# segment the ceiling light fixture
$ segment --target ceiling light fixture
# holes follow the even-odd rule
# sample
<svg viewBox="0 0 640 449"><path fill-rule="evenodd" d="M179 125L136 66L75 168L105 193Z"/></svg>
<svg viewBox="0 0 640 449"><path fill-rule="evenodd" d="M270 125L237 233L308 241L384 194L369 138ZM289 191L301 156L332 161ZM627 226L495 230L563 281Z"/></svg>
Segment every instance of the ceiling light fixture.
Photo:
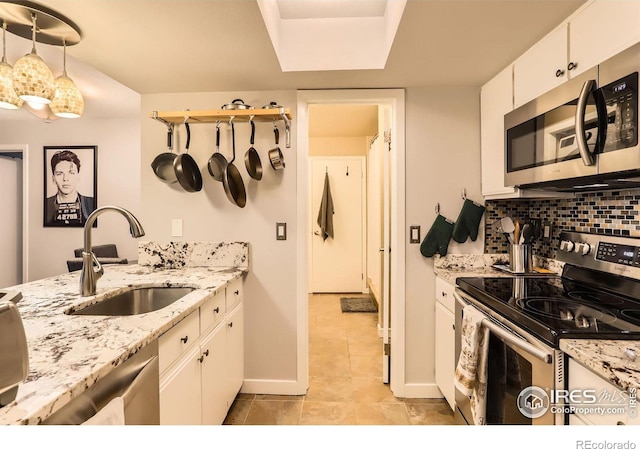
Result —
<svg viewBox="0 0 640 449"><path fill-rule="evenodd" d="M3 52L2 59L0 62L0 108L7 109L19 109L24 101L17 96L13 87L13 67L6 62L6 44L5 40L6 34L6 23L3 23Z"/></svg>
<svg viewBox="0 0 640 449"><path fill-rule="evenodd" d="M26 103L26 108L31 112L45 110L47 118L76 118L81 116L84 110L84 100L78 88L66 73L66 45L76 45L81 39L81 32L77 25L64 16L36 2L17 0L0 0L0 19L3 25L3 29L23 38L30 38L32 42L32 51L18 60L14 65L12 73L8 73L7 66L11 67L5 60L3 46L3 60L0 69L0 107L17 109L23 104L4 101L4 86L10 83L17 96ZM63 47L63 74L56 79L45 63L36 53L36 35L39 42ZM42 119L43 114L35 114Z"/></svg>

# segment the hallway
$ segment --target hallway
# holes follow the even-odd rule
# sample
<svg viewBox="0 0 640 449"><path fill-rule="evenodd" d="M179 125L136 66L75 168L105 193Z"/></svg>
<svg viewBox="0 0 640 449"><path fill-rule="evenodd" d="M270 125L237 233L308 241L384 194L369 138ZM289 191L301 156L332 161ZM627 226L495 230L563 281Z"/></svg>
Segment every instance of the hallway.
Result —
<svg viewBox="0 0 640 449"><path fill-rule="evenodd" d="M437 425L453 423L453 413L444 399L402 399L394 397L388 386L382 383L382 371L381 342L377 334L377 313L342 313L340 306L340 294L309 294L309 388L305 396L292 396L239 394L229 412L224 424L239 425L310 425L316 424L337 425Z"/></svg>

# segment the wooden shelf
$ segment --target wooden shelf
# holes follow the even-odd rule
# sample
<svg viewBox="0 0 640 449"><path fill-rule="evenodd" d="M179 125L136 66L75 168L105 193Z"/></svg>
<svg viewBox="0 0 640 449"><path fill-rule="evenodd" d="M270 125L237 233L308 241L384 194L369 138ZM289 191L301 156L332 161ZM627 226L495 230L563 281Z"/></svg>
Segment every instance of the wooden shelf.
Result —
<svg viewBox="0 0 640 449"><path fill-rule="evenodd" d="M206 123L227 122L234 116L234 122L248 122L253 115L253 122L271 122L281 120L290 121L292 118L289 108L280 108L276 109L253 109L229 110L173 111L152 113L149 116L158 120L174 124L182 124L187 117L190 124L197 123Z"/></svg>

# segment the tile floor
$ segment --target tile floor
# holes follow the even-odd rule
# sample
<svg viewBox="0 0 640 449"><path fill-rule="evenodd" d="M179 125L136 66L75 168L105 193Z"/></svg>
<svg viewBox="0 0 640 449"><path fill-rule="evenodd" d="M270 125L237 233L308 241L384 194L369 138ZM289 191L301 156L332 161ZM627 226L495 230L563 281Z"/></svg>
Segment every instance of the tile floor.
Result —
<svg viewBox="0 0 640 449"><path fill-rule="evenodd" d="M389 387L382 382L381 340L377 333L377 313L341 313L340 296L361 296L359 295L315 294L309 296L309 388L306 395L294 396L239 394L229 412L224 424L237 425L307 425L316 424L339 425L429 425L453 424L453 413L444 399L402 399L394 397Z"/></svg>

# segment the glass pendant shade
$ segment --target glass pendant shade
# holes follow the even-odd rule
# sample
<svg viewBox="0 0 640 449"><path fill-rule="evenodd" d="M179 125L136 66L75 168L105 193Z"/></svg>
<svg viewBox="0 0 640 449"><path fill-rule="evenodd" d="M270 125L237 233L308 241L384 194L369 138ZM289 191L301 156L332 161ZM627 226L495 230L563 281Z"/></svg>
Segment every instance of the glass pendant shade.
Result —
<svg viewBox="0 0 640 449"><path fill-rule="evenodd" d="M31 103L40 104L49 104L54 96L55 90L55 84L53 75L51 71L40 57L33 51L18 60L15 64L13 70L13 86L16 93L23 100Z"/></svg>
<svg viewBox="0 0 640 449"><path fill-rule="evenodd" d="M78 118L83 114L84 108L84 100L80 91L71 78L63 74L55 80L55 94L52 101L49 106L52 112L57 116L63 118Z"/></svg>
<svg viewBox="0 0 640 449"><path fill-rule="evenodd" d="M23 100L17 96L13 87L13 67L4 61L4 60L0 62L0 108L7 109L19 109L23 104Z"/></svg>

